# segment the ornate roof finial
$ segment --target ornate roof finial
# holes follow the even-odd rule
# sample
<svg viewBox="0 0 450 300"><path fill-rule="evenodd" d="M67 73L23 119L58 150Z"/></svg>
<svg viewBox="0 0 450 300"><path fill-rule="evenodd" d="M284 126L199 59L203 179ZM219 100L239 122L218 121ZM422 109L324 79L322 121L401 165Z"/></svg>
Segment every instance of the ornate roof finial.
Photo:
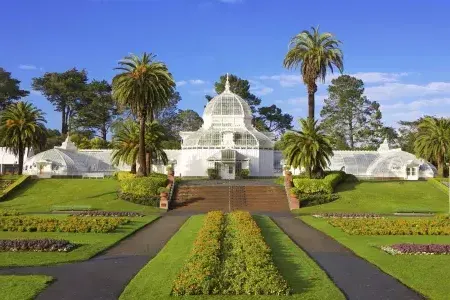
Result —
<svg viewBox="0 0 450 300"><path fill-rule="evenodd" d="M226 79L225 88L225 92L230 92L229 76L229 75L227 72Z"/></svg>

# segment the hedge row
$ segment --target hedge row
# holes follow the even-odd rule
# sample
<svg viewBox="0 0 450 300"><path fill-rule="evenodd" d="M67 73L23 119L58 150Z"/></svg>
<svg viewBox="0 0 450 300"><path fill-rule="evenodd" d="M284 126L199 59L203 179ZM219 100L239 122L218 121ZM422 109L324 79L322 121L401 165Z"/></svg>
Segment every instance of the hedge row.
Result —
<svg viewBox="0 0 450 300"><path fill-rule="evenodd" d="M371 218L361 219L351 219L337 218L335 219L329 219L328 222L335 227L340 227L345 232L352 235L450 235L450 219L446 218L409 219L395 219L381 218L375 219Z"/></svg>
<svg viewBox="0 0 450 300"><path fill-rule="evenodd" d="M300 194L319 194L317 193L329 194L333 193L335 188L339 183L345 179L345 172L333 172L326 176L322 179L296 178L293 179L293 183L295 188L293 192Z"/></svg>
<svg viewBox="0 0 450 300"><path fill-rule="evenodd" d="M224 240L224 261L220 276L221 288L221 294L234 295L290 295L290 289L274 264L271 255L271 251L269 247L265 242L260 229L255 222L249 212L235 211L227 215L227 223Z"/></svg>
<svg viewBox="0 0 450 300"><path fill-rule="evenodd" d="M141 217L145 215L143 214L138 212L120 211L78 211L71 214L73 216L95 217L101 216L102 217Z"/></svg>
<svg viewBox="0 0 450 300"><path fill-rule="evenodd" d="M339 199L339 195L335 194L297 194L298 197L301 202L300 206L303 207L313 206L327 203L332 202L338 199Z"/></svg>
<svg viewBox="0 0 450 300"><path fill-rule="evenodd" d="M10 251L14 252L19 251L49 252L68 252L74 249L77 246L66 240L44 239L29 239L27 240L0 240L0 251Z"/></svg>
<svg viewBox="0 0 450 300"><path fill-rule="evenodd" d="M84 233L92 232L93 233L106 233L114 231L119 226L128 223L130 219L124 218L92 217L69 217L61 219L53 218L45 218L23 216L19 217L0 217L0 231L38 232L61 232Z"/></svg>
<svg viewBox="0 0 450 300"><path fill-rule="evenodd" d="M219 290L219 284L218 275L220 271L221 263L220 259L221 251L221 241L223 234L224 218L224 214L218 211L208 212L205 218L204 223L194 243L193 248L185 265L184 265L174 283L172 294L177 296L184 295L217 294Z"/></svg>
<svg viewBox="0 0 450 300"><path fill-rule="evenodd" d="M0 209L0 216L17 216L21 214L17 211L13 209Z"/></svg>
<svg viewBox="0 0 450 300"><path fill-rule="evenodd" d="M446 254L450 254L450 244L414 244L405 243L401 244L396 244L388 246L382 246L381 249L391 254L396 255L400 254L419 255L423 255Z"/></svg>

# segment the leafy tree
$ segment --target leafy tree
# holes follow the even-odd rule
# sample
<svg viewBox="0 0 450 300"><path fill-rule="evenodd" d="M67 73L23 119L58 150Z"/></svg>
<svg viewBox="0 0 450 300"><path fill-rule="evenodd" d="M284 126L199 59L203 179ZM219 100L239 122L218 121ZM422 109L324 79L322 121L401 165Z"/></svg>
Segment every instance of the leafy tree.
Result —
<svg viewBox="0 0 450 300"><path fill-rule="evenodd" d="M38 148L41 146L46 137L46 129L44 123L46 123L43 112L35 107L31 104L26 102L19 102L9 106L1 113L0 122L0 133L2 144L16 155L18 155L19 165L19 175L22 175L23 168L25 149L33 147Z"/></svg>
<svg viewBox="0 0 450 300"><path fill-rule="evenodd" d="M300 68L304 83L307 87L308 95L308 117L314 119L315 115L315 94L317 91L317 80L324 82L329 69L333 74L335 66L342 74L343 70L343 54L339 46L341 42L335 38L332 34L327 32L323 33L319 33L319 27L315 28L312 27L310 31L305 30L300 33L291 39L290 48L284 59L283 63L286 68L291 69Z"/></svg>
<svg viewBox="0 0 450 300"><path fill-rule="evenodd" d="M60 131L56 129L47 129L46 132L46 142L41 145L46 145L40 150L44 151L46 150L53 149L55 146L59 146L64 142L65 138L63 135L61 135Z"/></svg>
<svg viewBox="0 0 450 300"><path fill-rule="evenodd" d="M179 110L175 120L175 124L177 131L177 132L182 131L196 131L201 128L203 124L203 120L198 113L192 110L188 109L189 110Z"/></svg>
<svg viewBox="0 0 450 300"><path fill-rule="evenodd" d="M254 114L257 110L257 106L259 106L262 100L250 92L250 85L249 81L238 77L232 74L229 74L229 78L230 90L237 95L246 100ZM217 94L222 93L225 89L225 84L227 79L227 75L221 75L219 81L215 83L215 90ZM206 97L209 102L213 98L208 95Z"/></svg>
<svg viewBox="0 0 450 300"><path fill-rule="evenodd" d="M84 96L87 88L87 73L84 69L80 71L74 68L62 73L46 73L41 77L33 78L32 85L33 89L41 92L52 104L55 108L56 111L61 112L61 120L62 118L61 130L62 134L68 134L68 125L69 121L79 107L81 100Z"/></svg>
<svg viewBox="0 0 450 300"><path fill-rule="evenodd" d="M153 121L146 124L146 145L147 163L146 168L147 166L147 172L150 173L152 165L152 158L161 161L165 165L167 164L168 160L167 156L163 148L163 142L168 139L166 133L164 129L157 121Z"/></svg>
<svg viewBox="0 0 450 300"><path fill-rule="evenodd" d="M180 140L168 139L170 140L162 141L161 146L164 149L170 149L177 150L181 149L181 142Z"/></svg>
<svg viewBox="0 0 450 300"><path fill-rule="evenodd" d="M293 117L288 113L283 114L281 108L279 108L275 105L264 107L259 107L258 112L259 116L257 118L257 122L262 122L264 131L268 131L276 133L280 135L284 133L288 129L292 128L292 124ZM261 127L260 125L256 127Z"/></svg>
<svg viewBox="0 0 450 300"><path fill-rule="evenodd" d="M351 150L357 147L375 147L380 143L383 128L381 122L382 115L377 102L368 100L364 93L364 81L348 75L342 75L337 78L332 80L328 89L329 97L324 100L325 104L320 113L323 120L323 125L329 135L334 137L333 144L343 147L347 145Z"/></svg>
<svg viewBox="0 0 450 300"><path fill-rule="evenodd" d="M117 165L120 163L131 165L131 173L136 173L136 163L139 150L139 127L135 121L128 119L124 121L116 123L113 127L113 138L112 142L114 150L112 154L112 160L113 164Z"/></svg>
<svg viewBox="0 0 450 300"><path fill-rule="evenodd" d="M139 176L147 176L146 163L146 156L145 133L147 118L151 124L157 112L169 104L169 99L174 91L175 83L171 74L164 63L155 61L155 55L144 53L142 57L134 55L128 56L119 62L119 67L115 68L123 72L113 78L113 96L120 106L129 108L134 115L138 118L140 124L139 155L139 168L137 174ZM152 159L151 154L148 158L149 169L151 170Z"/></svg>
<svg viewBox="0 0 450 300"><path fill-rule="evenodd" d="M415 142L415 151L417 155L429 160L437 162L439 176L444 176L444 168L445 156L450 152L450 119L443 118L427 117L422 120L418 127L418 131L417 138Z"/></svg>
<svg viewBox="0 0 450 300"><path fill-rule="evenodd" d="M87 85L85 95L81 101L80 106L74 119L74 128L80 128L91 131L100 137L105 141L107 140L107 134L112 124L119 114L115 101L113 101L111 93L111 85L106 81L97 81L95 80Z"/></svg>
<svg viewBox="0 0 450 300"><path fill-rule="evenodd" d="M325 134L316 121L311 118L300 119L301 131L290 131L285 134L283 138L286 146L284 152L287 164L295 168L304 168L309 178L312 178L312 173L320 173L327 167L330 162L330 158L333 154L333 152L329 138Z"/></svg>
<svg viewBox="0 0 450 300"><path fill-rule="evenodd" d="M179 93L175 91L171 96L168 101L168 105L162 109L156 112L155 120L157 120L160 124L160 125L164 127L168 135L169 135L175 139L179 139L178 130L175 121L179 113L178 107L178 103L181 101L181 97Z"/></svg>
<svg viewBox="0 0 450 300"><path fill-rule="evenodd" d="M399 135L395 128L388 126L386 126L382 128L382 136L387 139L388 143L397 147L400 145L399 142Z"/></svg>
<svg viewBox="0 0 450 300"><path fill-rule="evenodd" d="M19 86L20 85L20 81L11 77L11 73L0 67L0 110L2 111L8 106L21 98L29 95L29 92L25 90L21 90Z"/></svg>
<svg viewBox="0 0 450 300"><path fill-rule="evenodd" d="M399 134L398 138L401 149L410 153L415 153L415 142L418 132L418 128L420 123L426 118L433 118L430 116L425 116L413 121L399 121L398 123L400 126L398 130Z"/></svg>

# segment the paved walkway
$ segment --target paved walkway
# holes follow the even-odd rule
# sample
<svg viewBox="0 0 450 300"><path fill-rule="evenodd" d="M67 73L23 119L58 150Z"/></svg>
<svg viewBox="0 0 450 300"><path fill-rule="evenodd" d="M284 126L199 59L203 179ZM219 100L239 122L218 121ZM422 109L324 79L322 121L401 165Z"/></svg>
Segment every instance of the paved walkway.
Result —
<svg viewBox="0 0 450 300"><path fill-rule="evenodd" d="M394 278L378 269L378 268L365 260L359 257L336 241L323 233L311 227L295 217L272 216L273 220L283 231L313 259L321 266L334 282L338 286L348 299L358 299L371 300L380 299L407 300L422 299L424 298L404 285Z"/></svg>
<svg viewBox="0 0 450 300"><path fill-rule="evenodd" d="M90 260L83 262L52 266L30 267L0 268L0 274L34 274L49 275L57 279L36 298L45 300L88 299L118 299L124 288L134 276L150 259L154 257L177 231L189 216L179 216L166 214L104 253Z"/></svg>

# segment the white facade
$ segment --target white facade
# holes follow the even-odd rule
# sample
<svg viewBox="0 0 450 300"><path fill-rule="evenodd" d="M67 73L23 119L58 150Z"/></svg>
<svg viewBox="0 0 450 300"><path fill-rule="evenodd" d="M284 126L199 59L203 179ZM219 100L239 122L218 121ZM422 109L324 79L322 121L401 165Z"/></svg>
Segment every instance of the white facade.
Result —
<svg viewBox="0 0 450 300"><path fill-rule="evenodd" d="M17 173L18 171L18 158L14 153L10 151L5 147L0 147L0 174ZM25 162L29 156L33 156L33 150L31 149L26 148L25 150L24 161Z"/></svg>

